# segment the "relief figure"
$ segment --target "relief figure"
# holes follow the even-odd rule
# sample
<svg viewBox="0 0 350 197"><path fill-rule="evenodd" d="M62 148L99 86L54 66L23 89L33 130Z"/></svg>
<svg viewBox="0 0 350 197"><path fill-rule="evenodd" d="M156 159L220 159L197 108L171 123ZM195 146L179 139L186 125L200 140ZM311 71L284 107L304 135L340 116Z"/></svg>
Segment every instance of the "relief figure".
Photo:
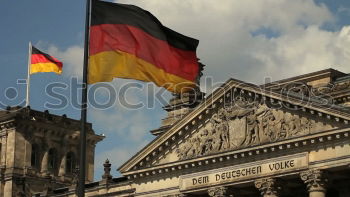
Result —
<svg viewBox="0 0 350 197"><path fill-rule="evenodd" d="M264 143L273 142L296 136L304 135L310 133L310 129L315 127L314 123L306 118L279 110L267 108L269 107L255 102L249 102L242 100L238 100L237 103L225 107L218 110L211 118L208 124L190 138L185 141L185 143L181 144L177 150L178 159L186 159L211 154L223 151L234 150L240 148Z"/></svg>

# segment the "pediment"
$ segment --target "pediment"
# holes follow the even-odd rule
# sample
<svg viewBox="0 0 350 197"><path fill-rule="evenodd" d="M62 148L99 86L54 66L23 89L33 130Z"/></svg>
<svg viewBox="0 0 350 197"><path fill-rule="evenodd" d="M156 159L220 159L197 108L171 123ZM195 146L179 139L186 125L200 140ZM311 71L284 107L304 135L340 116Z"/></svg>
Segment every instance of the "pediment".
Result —
<svg viewBox="0 0 350 197"><path fill-rule="evenodd" d="M206 98L206 100L176 123L167 131L158 137L123 165L119 169L122 174L132 174L133 171L138 171L180 162L184 163L188 160L195 158L202 158L224 152L228 152L237 150L300 137L333 129L349 127L350 114L337 106L321 104L316 102L295 97L291 98L269 90L264 90L255 85L245 83L232 79L212 94Z"/></svg>
<svg viewBox="0 0 350 197"><path fill-rule="evenodd" d="M310 116L306 116L301 113L295 112L292 110L274 109L266 105L255 102L250 103L241 99L240 100L219 109L208 119L204 125L186 139L163 158L154 164L164 164L189 159L197 158L209 155L251 147L284 140L319 132L338 128L339 124L334 122L327 121Z"/></svg>

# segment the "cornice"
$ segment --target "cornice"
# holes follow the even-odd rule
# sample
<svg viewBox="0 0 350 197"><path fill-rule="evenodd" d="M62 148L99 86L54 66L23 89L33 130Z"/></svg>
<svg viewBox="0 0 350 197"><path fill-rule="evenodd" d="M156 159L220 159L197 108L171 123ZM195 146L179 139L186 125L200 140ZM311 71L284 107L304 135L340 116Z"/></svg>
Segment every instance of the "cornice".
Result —
<svg viewBox="0 0 350 197"><path fill-rule="evenodd" d="M135 157L132 158L119 168L117 169L123 172L127 170L127 169L131 167L130 165L144 157L144 154L140 154L140 153L149 152L154 149L160 144L164 143L165 144L170 144L170 142L166 142L169 137L171 141L175 141L176 137L175 133L185 125L191 121L192 120L187 117L196 117L201 113L209 106L214 102L221 96L220 93L228 90L230 88L228 85L223 87L223 89L216 90L210 97L207 98L203 104L201 104L192 111L188 113L185 117L174 123L174 124L169 130L158 137L154 140L147 146L139 152L137 153ZM189 130L189 129L188 125L185 129L185 130ZM208 109L205 113L207 114L209 113ZM230 81L229 79L228 84Z"/></svg>
<svg viewBox="0 0 350 197"><path fill-rule="evenodd" d="M13 128L17 131L31 138L35 136L40 137L44 137L48 135L55 138L59 139L63 139L74 141L78 141L80 135L79 131L81 126L80 121L68 118L66 115L58 116L59 115L50 114L49 111L42 112L30 109L29 107L24 108L16 107L14 108L10 108L5 111L0 111L1 113L0 131L5 131ZM92 128L91 123L87 123L87 143L94 145L105 138L106 136L96 135Z"/></svg>
<svg viewBox="0 0 350 197"><path fill-rule="evenodd" d="M10 129L15 127L16 126L15 121L14 119L8 119L10 120L0 122L0 131L2 131Z"/></svg>
<svg viewBox="0 0 350 197"><path fill-rule="evenodd" d="M272 88L276 86L279 86L289 84L295 82L305 82L309 80L313 80L322 78L323 77L332 77L330 78L337 77L341 77L346 76L346 74L337 70L330 68L329 69L325 69L323 70L310 73L293 77L280 80L270 83L261 85L267 88Z"/></svg>

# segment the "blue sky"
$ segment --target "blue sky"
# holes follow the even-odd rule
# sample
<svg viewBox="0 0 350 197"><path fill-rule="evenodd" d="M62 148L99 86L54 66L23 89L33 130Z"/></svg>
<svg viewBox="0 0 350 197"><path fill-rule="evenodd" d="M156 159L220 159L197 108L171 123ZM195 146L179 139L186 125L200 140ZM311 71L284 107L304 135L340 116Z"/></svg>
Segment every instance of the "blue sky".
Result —
<svg viewBox="0 0 350 197"><path fill-rule="evenodd" d="M149 10L165 25L177 31L200 40L198 56L206 66L204 73L206 77L212 77L213 83L221 83L230 77L261 84L266 76L275 80L331 67L347 73L350 73L350 1L346 0L282 0L278 2L269 0L254 1L222 0L219 5L215 0L190 0L186 1L174 0L165 1L161 0L119 0L123 3L135 4ZM2 0L0 8L0 21L2 27L0 33L0 63L4 72L1 72L0 101L2 105L17 105L23 102L25 95L25 85L16 83L18 79L25 79L27 75L28 43L30 41L38 48L62 60L65 65L61 76L50 73L36 74L31 77L31 95L30 104L33 109L46 110L45 103L58 104L57 100L48 96L45 92L46 85L53 82L61 82L68 85L66 89L56 89L59 93L73 99L72 93L71 78L75 76L80 80L83 48L85 0L46 0L24 1ZM96 147L96 181L101 177L103 160L108 157L112 162L114 175L118 175L115 169L154 138L148 131L159 127L161 119L166 115L161 107L165 104L157 101L154 106L149 108L145 107L135 110L126 108L117 103L105 111L89 107L88 120L93 123L96 133L103 133L108 137ZM145 90L134 89L126 94L126 99L134 103L141 102L145 103L150 94ZM74 119L80 119L80 111L72 106L69 100L68 105L50 112L58 115L65 114ZM102 89L96 92L96 100L100 102L108 101L107 92ZM117 90L127 82L133 81L118 79L109 84ZM211 92L213 84L203 79L201 83L203 91ZM167 99L171 94L165 94ZM9 91L9 88L18 92ZM142 87L148 85L141 83Z"/></svg>

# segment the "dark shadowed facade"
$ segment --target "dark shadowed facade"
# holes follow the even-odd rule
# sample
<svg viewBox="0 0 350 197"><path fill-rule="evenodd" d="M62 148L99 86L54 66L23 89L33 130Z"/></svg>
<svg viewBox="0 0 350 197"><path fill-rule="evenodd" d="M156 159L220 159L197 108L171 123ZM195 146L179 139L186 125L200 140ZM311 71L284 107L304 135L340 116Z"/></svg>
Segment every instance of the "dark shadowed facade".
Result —
<svg viewBox="0 0 350 197"><path fill-rule="evenodd" d="M10 107L0 113L0 128L1 144L0 171L1 175L0 184L0 197L23 196L31 196L37 193L41 193L45 195L55 189L72 185L76 180L75 174L76 168L76 164L79 163L79 135L80 121L69 119L65 115L61 116L53 115L47 111L43 112L36 111L29 108ZM104 136L95 135L90 123L88 124L87 145L87 182L92 182L94 173L94 152L96 143L102 140Z"/></svg>
<svg viewBox="0 0 350 197"><path fill-rule="evenodd" d="M105 172L101 181L86 183L86 196L120 196L165 197L195 196L212 197L261 197L345 197L350 196L350 124L350 75L332 69L328 69L258 86L233 79L232 78L206 98L199 91L174 97L164 109L168 111L168 116L164 119L160 128L150 131L157 137L118 169L124 177L112 178L110 174L111 165L108 161L104 164ZM40 196L75 196L74 185L61 187ZM91 146L99 141L101 137L92 137L94 140Z"/></svg>

